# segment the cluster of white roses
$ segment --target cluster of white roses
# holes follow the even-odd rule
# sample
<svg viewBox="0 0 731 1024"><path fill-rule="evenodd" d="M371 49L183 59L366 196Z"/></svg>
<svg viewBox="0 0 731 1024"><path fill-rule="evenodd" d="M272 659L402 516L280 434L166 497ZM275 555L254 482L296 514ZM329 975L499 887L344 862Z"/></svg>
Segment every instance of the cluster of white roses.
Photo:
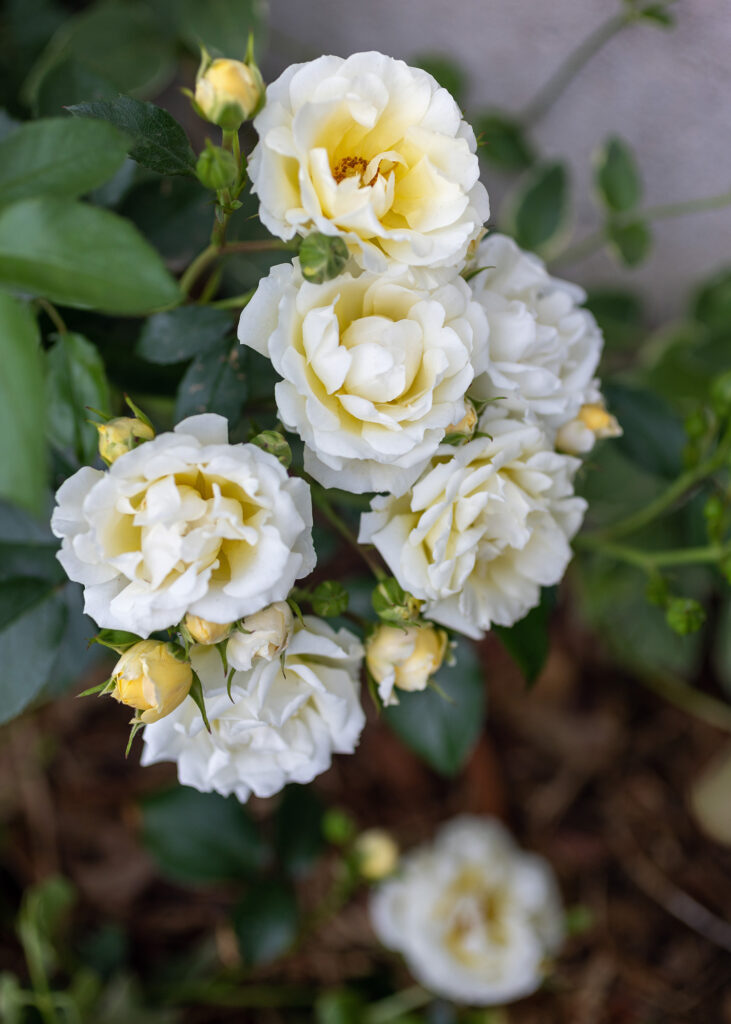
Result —
<svg viewBox="0 0 731 1024"><path fill-rule="evenodd" d="M449 636L424 618L477 639L494 623L510 627L538 602L541 587L557 583L564 574L586 505L572 490L580 454L619 429L604 407L595 377L603 339L577 288L549 277L541 261L498 233L483 237L489 199L480 179L475 137L453 99L429 74L376 52L323 58L289 68L271 85L254 124L260 139L247 165L263 224L280 239L313 236L347 249L347 263L338 274L313 278L303 260L273 267L240 317L239 341L270 359L280 378L274 393L281 423L304 441L304 468L319 485L377 495L361 518L359 542L376 546L404 594L409 613L400 624L383 625L365 641L314 616L294 617L286 598L315 565L310 487L255 444L229 444L226 420L213 414L192 417L158 438L137 418L102 427L108 470L82 468L60 488L52 524L68 576L84 585L86 609L122 656L104 690L135 709L134 727L145 726L143 764L174 759L182 783L224 794L270 796L290 782L308 782L329 766L332 752L353 752L364 723L358 688L364 655L385 704L395 702L394 690L423 689L446 655ZM443 831L433 848L405 859L401 876L386 883L373 901L374 922L382 940L405 953L416 976L440 993L479 1004L510 999L533 990L560 938L560 908L550 870L540 860L521 855L498 825L463 820ZM166 630L169 640L147 639Z"/></svg>

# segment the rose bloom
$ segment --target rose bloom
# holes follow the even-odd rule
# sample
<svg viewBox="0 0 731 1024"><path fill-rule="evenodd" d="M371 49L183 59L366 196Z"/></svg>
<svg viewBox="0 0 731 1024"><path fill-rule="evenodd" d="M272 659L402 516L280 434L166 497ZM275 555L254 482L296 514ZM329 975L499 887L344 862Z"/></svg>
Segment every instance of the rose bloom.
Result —
<svg viewBox="0 0 731 1024"><path fill-rule="evenodd" d="M564 922L560 896L552 868L542 857L520 850L504 827L494 819L463 816L444 824L433 841L402 857L399 874L381 884L372 895L370 913L375 932L386 946L402 953L413 976L430 991L462 1004L493 1005L510 1002L532 993L540 986L547 972L547 959L559 951L563 938Z"/></svg>
<svg viewBox="0 0 731 1024"><path fill-rule="evenodd" d="M253 661L259 658L270 660L282 652L288 644L292 634L294 617L289 605L286 601L280 601L244 618L231 635L226 648L226 656L230 665L239 670L247 670L251 668Z"/></svg>
<svg viewBox="0 0 731 1024"><path fill-rule="evenodd" d="M228 623L286 597L295 581L314 569L315 557L311 535L312 513L309 489L303 480L289 477L277 459L251 444L229 445L227 421L219 415L207 414L185 419L172 432L163 434L118 458L106 472L84 466L60 487L51 525L62 544L58 557L70 578L85 585L85 611L102 627L127 630L142 636L178 624L187 612L214 623Z"/></svg>
<svg viewBox="0 0 731 1024"><path fill-rule="evenodd" d="M480 638L492 623L510 627L539 602L541 587L559 583L572 556L569 542L581 524L587 503L573 494L573 478L580 461L555 452L541 429L493 410L482 416L478 428L491 436L477 438L455 449L445 445L411 490L403 498L377 497L371 501L371 512L362 514L359 541L374 544L403 588L425 603L423 615L473 638Z"/></svg>
<svg viewBox="0 0 731 1024"><path fill-rule="evenodd" d="M592 314L580 306L586 295L578 286L550 277L539 257L521 250L511 238L491 233L479 244L473 266L486 268L469 279L473 295L485 311L489 326L487 347L489 356L485 373L476 379L469 393L479 399L499 399L502 409L529 412L552 437L558 428L576 417L582 405L599 400L598 382L594 378L603 347L603 336Z"/></svg>
<svg viewBox="0 0 731 1024"><path fill-rule="evenodd" d="M425 690L430 679L441 667L449 645L447 633L429 624L394 626L380 623L366 641L366 666L378 686L378 693L385 706L400 703L393 689L399 689L411 692Z"/></svg>
<svg viewBox="0 0 731 1024"><path fill-rule="evenodd" d="M400 269L387 275L347 272L322 285L305 282L296 263L273 267L240 317L239 340L269 358L283 380L275 386L277 406L283 423L305 440L305 469L321 484L358 493L383 490L402 494L419 474L440 443L448 427L465 416L465 392L484 360L486 325L483 311L471 298L468 284L453 272Z"/></svg>
<svg viewBox="0 0 731 1024"><path fill-rule="evenodd" d="M289 67L267 89L265 106L253 122L260 139L247 164L254 192L260 197L259 219L274 235L286 240L315 231L341 236L360 263L372 270L385 270L388 259L414 265L458 265L490 214L486 188L480 182L475 136L452 97L428 73L375 51L347 57L324 56L310 62Z"/></svg>
<svg viewBox="0 0 731 1024"><path fill-rule="evenodd" d="M203 647L192 650L192 663L201 680L211 733L207 732L195 704L188 700L164 720L145 728L142 765L164 761L177 761L179 782L205 792L213 791L246 801L252 792L259 797L270 797L290 782L307 783L330 767L332 753L353 753L365 721L359 701L359 676L364 649L356 637L346 629L335 631L321 619L306 615L303 626L298 620L281 664L279 657L257 660L249 672L234 672L229 700L226 676L217 650Z"/></svg>

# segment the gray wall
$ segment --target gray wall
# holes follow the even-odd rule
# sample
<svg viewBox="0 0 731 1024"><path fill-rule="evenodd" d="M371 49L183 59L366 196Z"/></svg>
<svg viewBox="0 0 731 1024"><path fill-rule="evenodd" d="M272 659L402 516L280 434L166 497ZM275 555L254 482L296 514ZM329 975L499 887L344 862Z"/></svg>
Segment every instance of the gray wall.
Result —
<svg viewBox="0 0 731 1024"><path fill-rule="evenodd" d="M631 27L612 40L579 75L534 132L543 153L569 157L573 171L577 239L598 224L590 195L590 159L593 148L610 132L622 134L636 148L644 171L646 203L654 205L731 190L731 3L727 0L680 0L675 6L678 24L671 32L645 24ZM441 52L460 59L471 80L466 115L488 105L517 109L529 99L576 44L620 6L615 0L329 0L271 0L271 46L265 69L270 79L291 61L310 59L322 53L346 54L374 48L405 59L428 52ZM680 313L692 285L711 271L731 263L731 206L722 209L655 224L653 255L641 269L630 274L614 265L605 252L564 270L564 274L586 285L631 280L646 293L652 318L661 322ZM484 175L495 216L506 188L506 179L485 168Z"/></svg>

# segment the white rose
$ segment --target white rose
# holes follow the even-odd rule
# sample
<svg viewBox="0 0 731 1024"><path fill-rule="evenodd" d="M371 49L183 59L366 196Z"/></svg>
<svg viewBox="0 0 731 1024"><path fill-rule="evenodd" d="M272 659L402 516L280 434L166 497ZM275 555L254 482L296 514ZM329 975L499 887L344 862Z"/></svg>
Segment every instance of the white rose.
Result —
<svg viewBox="0 0 731 1024"><path fill-rule="evenodd" d="M259 219L275 235L286 240L315 231L341 236L358 260L369 269L384 270L388 259L414 265L458 265L490 214L487 193L480 181L475 136L452 97L428 73L375 51L347 57L324 56L310 62L291 66L267 88L265 106L253 122L260 139L247 164L254 192L260 197Z"/></svg>
<svg viewBox="0 0 731 1024"><path fill-rule="evenodd" d="M560 896L552 868L542 857L522 851L497 820L463 816L444 825L433 842L402 857L398 875L380 885L371 898L370 915L376 934L386 946L403 954L414 977L429 990L461 1004L500 1005L523 997L538 989L547 971L546 959L559 951L565 930Z"/></svg>
<svg viewBox="0 0 731 1024"><path fill-rule="evenodd" d="M240 671L245 671L251 668L253 661L258 658L269 661L285 649L292 634L294 616L287 601L280 601L244 618L230 636L226 649L227 660L232 667Z"/></svg>
<svg viewBox="0 0 731 1024"><path fill-rule="evenodd" d="M448 426L465 416L464 396L477 368L484 366L486 323L481 307L472 301L468 284L454 272L401 269L386 276L367 272L355 276L348 272L327 283L315 285L304 281L296 263L273 267L240 317L239 340L269 358L283 379L276 387L276 401L282 422L305 440L305 469L325 487L338 487L357 493L386 490L402 494L419 474L440 443Z"/></svg>
<svg viewBox="0 0 731 1024"><path fill-rule="evenodd" d="M521 250L511 238L491 233L480 243L474 261L474 266L487 268L469 279L473 294L486 312L489 328L487 369L471 386L470 394L479 399L500 399L500 406L507 410L528 411L551 433L575 417L583 404L599 400L598 383L594 378L603 347L602 334L590 312L579 307L586 295L576 286L551 277L539 257Z"/></svg>
<svg viewBox="0 0 731 1024"><path fill-rule="evenodd" d="M579 460L553 451L547 438L537 426L511 419L493 410L481 418L479 428L491 436L478 438L454 450L445 445L408 494L400 498L376 497L371 501L371 512L362 514L359 541L375 544L401 586L425 603L423 615L469 636L479 639L492 623L510 627L539 602L540 588L560 582L572 555L569 541L581 524L587 503L573 494L573 479Z"/></svg>
<svg viewBox="0 0 731 1024"><path fill-rule="evenodd" d="M192 662L201 679L211 732L207 733L196 705L188 700L166 718L145 729L142 765L177 760L179 782L205 792L215 791L223 795L235 794L239 800L246 801L252 792L259 797L270 797L290 782L307 783L330 767L332 753L353 753L366 720L359 702L359 676L364 649L356 637L345 629L336 632L322 620L308 615L302 624L297 621L282 664L279 659L257 661L252 670L233 674L230 701L224 671L217 651L206 647L192 650Z"/></svg>
<svg viewBox="0 0 731 1024"><path fill-rule="evenodd" d="M312 512L309 489L304 481L290 477L275 458L252 444L228 444L228 422L220 416L209 414L192 417L117 459L106 473L85 466L60 487L51 525L62 544L58 557L70 578L85 586L85 610L101 627L128 630L142 636L177 624L187 612L214 623L228 623L287 596L295 580L308 574L316 563L311 534Z"/></svg>

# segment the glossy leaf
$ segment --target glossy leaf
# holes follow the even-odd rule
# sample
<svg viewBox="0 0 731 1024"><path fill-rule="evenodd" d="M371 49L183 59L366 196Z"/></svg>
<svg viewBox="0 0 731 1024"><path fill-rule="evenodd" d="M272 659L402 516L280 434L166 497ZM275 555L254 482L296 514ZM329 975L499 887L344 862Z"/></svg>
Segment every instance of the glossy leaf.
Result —
<svg viewBox="0 0 731 1024"><path fill-rule="evenodd" d="M290 785L285 790L275 818L275 840L279 861L289 874L297 876L307 872L323 850L324 842L322 823L324 808L321 801L311 788L298 785Z"/></svg>
<svg viewBox="0 0 731 1024"><path fill-rule="evenodd" d="M434 678L443 695L433 688L413 693L398 693L400 705L385 709L384 717L403 742L440 774L454 776L465 762L475 745L482 729L486 702L483 674L475 647L467 639L459 639L455 653L456 661L454 665L443 665Z"/></svg>
<svg viewBox="0 0 731 1024"><path fill-rule="evenodd" d="M178 286L165 268L159 256L129 222L108 211L52 197L21 201L0 211L0 285L43 296L62 305L95 309L101 312L134 315L177 303L180 298Z"/></svg>
<svg viewBox="0 0 731 1024"><path fill-rule="evenodd" d="M505 228L523 248L541 253L555 243L566 226L568 217L569 189L568 173L565 166L558 161L538 165L522 180L518 188L509 201Z"/></svg>
<svg viewBox="0 0 731 1024"><path fill-rule="evenodd" d="M641 176L632 150L625 141L617 137L610 137L597 151L594 158L594 170L595 184L600 200L610 212L626 212L636 207L640 200L642 192Z"/></svg>
<svg viewBox="0 0 731 1024"><path fill-rule="evenodd" d="M232 315L226 311L203 306L182 306L172 311L156 314L146 321L135 350L137 355L150 362L158 364L173 364L182 362L202 354L218 346L227 335L231 333L233 325Z"/></svg>
<svg viewBox="0 0 731 1024"><path fill-rule="evenodd" d="M176 417L178 421L188 416L206 412L214 412L224 416L234 425L238 422L246 396L246 378L243 368L243 354L240 346L236 343L232 346L230 340L225 340L193 360L180 384L176 402Z"/></svg>
<svg viewBox="0 0 731 1024"><path fill-rule="evenodd" d="M81 335L70 333L55 336L53 347L47 352L48 436L52 444L61 449L72 449L79 464L92 463L98 451L98 433L90 419L89 409L109 412L109 389L103 362L97 348Z"/></svg>
<svg viewBox="0 0 731 1024"><path fill-rule="evenodd" d="M633 267L642 263L648 257L652 243L652 237L650 229L647 223L641 220L636 220L629 223L610 223L607 230L608 241L610 250L618 261L628 267Z"/></svg>
<svg viewBox="0 0 731 1024"><path fill-rule="evenodd" d="M488 112L478 118L475 125L478 141L480 156L499 169L510 172L524 171L535 162L535 153L519 122L499 112Z"/></svg>
<svg viewBox="0 0 731 1024"><path fill-rule="evenodd" d="M180 786L148 797L142 805L142 841L163 874L181 882L204 883L242 879L259 870L267 857L266 849L257 829L240 803L233 797L226 798Z"/></svg>
<svg viewBox="0 0 731 1024"><path fill-rule="evenodd" d="M0 496L37 513L41 510L46 489L45 410L43 364L38 327L29 306L0 291L0 413L0 435L3 445L3 453L0 459Z"/></svg>
<svg viewBox="0 0 731 1024"><path fill-rule="evenodd" d="M149 102L144 102L128 96L120 96L113 100L77 104L69 107L70 112L78 119L98 119L102 123L109 123L124 132L133 144L129 148L129 155L138 163L160 174L167 175L193 175L196 159L183 128L167 111Z"/></svg>
<svg viewBox="0 0 731 1024"><path fill-rule="evenodd" d="M682 423L665 401L649 391L617 384L606 384L604 391L608 403L623 429L623 435L612 442L616 447L644 469L659 476L673 479L682 469L682 452L686 441Z"/></svg>
<svg viewBox="0 0 731 1024"><path fill-rule="evenodd" d="M542 671L549 652L550 640L549 628L551 612L555 604L555 588L547 588L542 591L540 603L521 620L510 628L494 626L493 630L500 638L502 642L517 664L529 686L534 684Z"/></svg>
<svg viewBox="0 0 731 1024"><path fill-rule="evenodd" d="M18 200L38 195L56 195L74 198L85 194L105 181L120 167L125 157L127 142L123 135L111 125L92 122L72 122L65 118L56 118L26 123L0 143L0 205L5 206Z"/></svg>
<svg viewBox="0 0 731 1024"><path fill-rule="evenodd" d="M298 911L294 894L287 884L274 880L263 880L253 886L234 911L234 926L243 958L247 964L254 966L270 962L286 952L292 946L297 934Z"/></svg>
<svg viewBox="0 0 731 1024"><path fill-rule="evenodd" d="M8 502L0 501L0 580L25 577L39 578L53 584L63 583L66 577L56 557L58 543L51 534L47 526L43 526L30 516L28 512Z"/></svg>
<svg viewBox="0 0 731 1024"><path fill-rule="evenodd" d="M197 0L179 0L175 13L180 33L185 41L195 52L199 52L201 44L218 55L244 60L250 31L254 32L255 38L259 36L264 23L265 6L258 0L205 0L205 4Z"/></svg>

